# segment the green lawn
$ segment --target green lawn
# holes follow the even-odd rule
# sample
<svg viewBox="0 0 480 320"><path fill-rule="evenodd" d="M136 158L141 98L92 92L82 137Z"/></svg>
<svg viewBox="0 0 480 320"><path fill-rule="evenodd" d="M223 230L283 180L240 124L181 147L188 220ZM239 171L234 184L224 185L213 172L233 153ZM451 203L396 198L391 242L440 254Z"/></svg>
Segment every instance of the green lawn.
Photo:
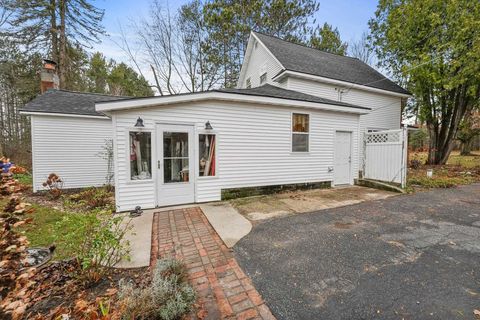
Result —
<svg viewBox="0 0 480 320"><path fill-rule="evenodd" d="M462 156L457 152L452 152L447 163L448 164L461 166L467 169L470 169L476 167L480 167L480 154L475 154L475 153L471 156Z"/></svg>
<svg viewBox="0 0 480 320"><path fill-rule="evenodd" d="M68 213L53 209L53 208L33 203L32 206L35 210L31 213L28 213L23 217L28 218L32 218L31 222L18 227L17 231L22 234L25 235L30 243L30 247L48 247L55 243L56 247L54 259L58 260L71 257L71 253L66 249L65 245L60 236L70 230L68 228L57 232L59 235L59 239L55 240L55 224L61 220L66 214L76 214L74 213ZM8 201L8 198L4 197L0 199L0 208L3 208Z"/></svg>
<svg viewBox="0 0 480 320"><path fill-rule="evenodd" d="M448 165L452 165L461 166L467 169L470 168L480 167L480 152L473 152L471 156L461 156L458 151L453 151L450 156L447 162ZM427 161L427 152L411 152L409 156L409 160L415 159L420 160L423 165Z"/></svg>
<svg viewBox="0 0 480 320"><path fill-rule="evenodd" d="M422 163L419 169L408 168L408 180L409 186L415 185L427 188L446 188L464 184L469 184L475 182L480 181L480 154L477 153L470 156L462 156L457 152L452 152L446 165L438 166L423 165L427 158L427 152L418 153L413 151L409 156L409 161L416 159ZM426 169L433 169L433 177L429 179L426 175Z"/></svg>

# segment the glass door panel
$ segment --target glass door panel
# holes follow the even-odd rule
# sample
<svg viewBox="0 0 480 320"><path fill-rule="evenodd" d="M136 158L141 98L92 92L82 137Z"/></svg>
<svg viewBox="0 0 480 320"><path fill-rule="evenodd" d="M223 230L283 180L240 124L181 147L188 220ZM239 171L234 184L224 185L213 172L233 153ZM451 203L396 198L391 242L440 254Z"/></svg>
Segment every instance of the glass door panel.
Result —
<svg viewBox="0 0 480 320"><path fill-rule="evenodd" d="M189 182L189 141L187 132L177 132L163 131L163 149L164 179L164 183L170 183Z"/></svg>

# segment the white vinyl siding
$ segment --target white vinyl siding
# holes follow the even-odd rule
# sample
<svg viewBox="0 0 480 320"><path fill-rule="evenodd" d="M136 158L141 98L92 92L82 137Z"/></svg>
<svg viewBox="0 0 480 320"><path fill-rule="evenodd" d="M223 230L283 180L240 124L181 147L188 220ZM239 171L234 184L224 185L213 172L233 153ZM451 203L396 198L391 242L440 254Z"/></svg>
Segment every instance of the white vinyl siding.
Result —
<svg viewBox="0 0 480 320"><path fill-rule="evenodd" d="M368 114L360 116L360 133L359 139L363 139L363 133L370 128L381 128L385 130L394 129L399 129L401 121L401 98L386 94L376 93L358 89L347 89L341 96L341 101L365 107L371 108L373 110ZM339 100L338 90L339 86L310 80L288 77L286 81L287 84L285 88L333 100ZM359 157L362 158L363 149L360 148Z"/></svg>
<svg viewBox="0 0 480 320"><path fill-rule="evenodd" d="M350 89L341 95L341 101L373 109L369 114L363 115L361 117L365 127L381 128L388 129L396 129L400 128L401 114L401 98L385 94L376 93L358 89ZM288 78L287 89L301 92L337 101L339 96L338 91L335 89L339 86L309 80L293 78Z"/></svg>
<svg viewBox="0 0 480 320"><path fill-rule="evenodd" d="M245 74L244 79L251 78L251 87L257 87L261 85L260 81L260 77L265 73L267 74L266 79L266 83L273 85L278 85L278 83L271 80L271 78L279 73L282 69L281 65L277 62L267 50L260 44L256 48L252 48L251 55L246 66ZM247 88L246 79L245 82L240 84L242 88Z"/></svg>
<svg viewBox="0 0 480 320"><path fill-rule="evenodd" d="M32 137L33 186L34 191L43 190L42 184L51 172L56 173L64 182L64 188L81 188L91 186L100 186L106 183L107 167L107 162L99 156L106 139L112 139L112 124L110 119L101 119L59 116L31 115Z"/></svg>
<svg viewBox="0 0 480 320"><path fill-rule="evenodd" d="M143 117L145 124L145 130L155 130L155 123L195 124L195 154L192 159L198 159L198 133L205 133L204 127L206 121L210 121L217 138L216 153L217 159L216 176L196 178L195 202L217 201L221 199L221 189L230 188L325 181L333 181L333 172L329 172L328 168L333 166L333 156L335 134L336 130L353 131L354 140L353 151L355 155L358 151L358 136L359 116L354 114L252 104L229 103L225 102L196 103L192 102L182 105L154 107L114 112L116 150L116 190L117 208L121 211L129 210L139 205L145 208L156 207L156 174L152 173L155 181L128 181L128 147L127 134L138 116ZM291 122L292 112L306 113L310 114L310 153L291 153ZM352 177L358 170L358 162L353 160ZM155 145L153 145L153 163L156 163Z"/></svg>

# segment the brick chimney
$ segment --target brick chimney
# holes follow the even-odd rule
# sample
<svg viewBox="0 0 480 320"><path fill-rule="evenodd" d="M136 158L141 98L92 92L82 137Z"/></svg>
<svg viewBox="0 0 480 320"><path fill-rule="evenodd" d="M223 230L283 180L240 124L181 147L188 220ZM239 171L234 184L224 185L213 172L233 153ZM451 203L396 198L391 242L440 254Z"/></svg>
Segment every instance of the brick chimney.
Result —
<svg viewBox="0 0 480 320"><path fill-rule="evenodd" d="M59 79L56 71L57 63L51 60L45 59L43 61L43 65L42 69L40 73L41 83L41 93L43 93L50 89L59 89Z"/></svg>

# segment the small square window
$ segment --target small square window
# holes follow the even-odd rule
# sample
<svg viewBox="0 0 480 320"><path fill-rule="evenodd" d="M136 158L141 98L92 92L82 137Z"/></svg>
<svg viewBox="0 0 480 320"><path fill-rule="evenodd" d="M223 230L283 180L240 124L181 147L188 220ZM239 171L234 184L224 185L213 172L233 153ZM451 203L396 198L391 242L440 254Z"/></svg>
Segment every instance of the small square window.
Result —
<svg viewBox="0 0 480 320"><path fill-rule="evenodd" d="M260 77L260 84L262 84L266 83L267 79L267 73L263 73Z"/></svg>
<svg viewBox="0 0 480 320"><path fill-rule="evenodd" d="M292 152L309 152L309 114L303 114L293 113L292 118Z"/></svg>
<svg viewBox="0 0 480 320"><path fill-rule="evenodd" d="M251 88L251 78L250 77L246 79L246 88Z"/></svg>
<svg viewBox="0 0 480 320"><path fill-rule="evenodd" d="M152 178L151 163L151 132L134 132L129 132L130 148L130 180L147 180Z"/></svg>
<svg viewBox="0 0 480 320"><path fill-rule="evenodd" d="M216 176L216 134L199 134L199 176Z"/></svg>

